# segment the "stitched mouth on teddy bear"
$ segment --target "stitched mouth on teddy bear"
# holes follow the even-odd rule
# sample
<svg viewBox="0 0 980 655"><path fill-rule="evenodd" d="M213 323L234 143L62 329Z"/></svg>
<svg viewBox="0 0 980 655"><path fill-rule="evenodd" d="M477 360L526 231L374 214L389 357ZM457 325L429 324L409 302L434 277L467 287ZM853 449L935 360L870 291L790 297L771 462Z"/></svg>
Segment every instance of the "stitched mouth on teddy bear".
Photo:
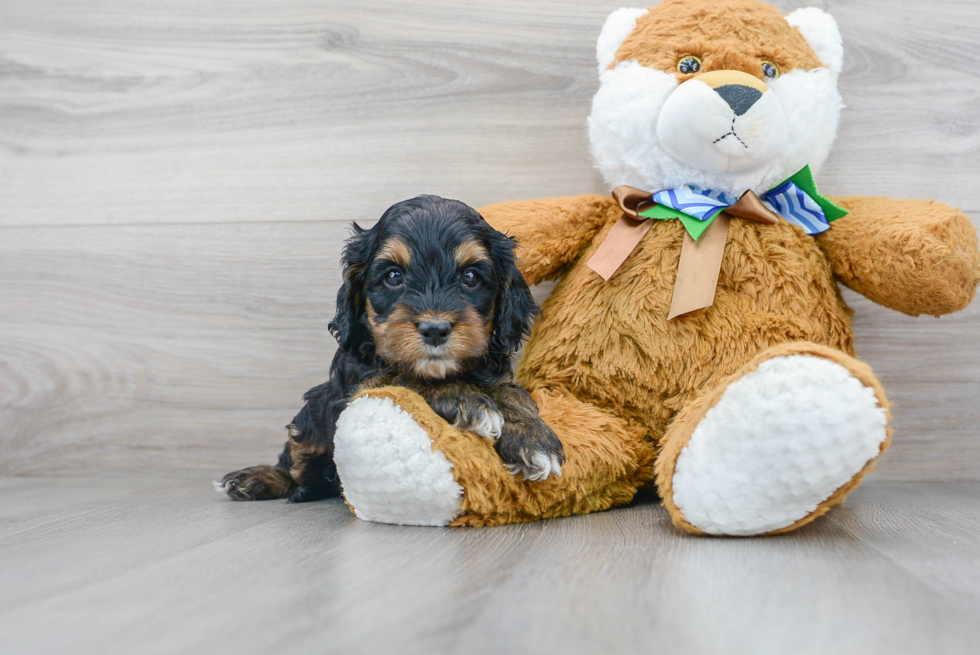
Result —
<svg viewBox="0 0 980 655"><path fill-rule="evenodd" d="M713 144L716 144L721 141L729 137L736 139L744 148L748 149L748 145L738 137L738 135L735 130L736 118L733 118L732 123L731 130L714 141Z"/></svg>
<svg viewBox="0 0 980 655"><path fill-rule="evenodd" d="M750 75L736 71L713 71L693 78L679 85L666 100L656 126L658 137L665 151L680 162L714 173L744 173L763 168L779 155L787 141L787 130L785 116L777 97L765 84Z"/></svg>

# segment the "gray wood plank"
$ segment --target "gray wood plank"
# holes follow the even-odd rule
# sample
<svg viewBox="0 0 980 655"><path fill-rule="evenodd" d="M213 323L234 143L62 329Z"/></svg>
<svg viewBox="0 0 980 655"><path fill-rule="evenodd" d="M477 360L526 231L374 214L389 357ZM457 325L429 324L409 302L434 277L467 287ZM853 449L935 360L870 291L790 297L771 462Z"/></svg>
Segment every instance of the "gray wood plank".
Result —
<svg viewBox="0 0 980 655"><path fill-rule="evenodd" d="M850 539L829 520L785 538L746 540L679 538L661 509L647 506L644 513L632 510L594 515L586 527L567 520L537 542L497 596L482 622L458 644L459 652L559 652L558 643L566 643L578 652L648 653L652 644L668 653L825 653L970 652L973 608L937 593L874 551L868 544ZM895 522L904 525L911 517L897 514L890 503L887 509ZM515 624L527 629L499 632L497 626ZM863 506L861 494L848 505ZM941 634L926 626L942 625ZM650 518L657 518L651 531Z"/></svg>
<svg viewBox="0 0 980 655"><path fill-rule="evenodd" d="M0 179L5 180L0 225L38 225L313 220L372 217L380 207L421 192L438 193L480 204L508 199L604 191L589 159L584 124L597 83L593 57L595 39L605 17L619 2L485 0L468 3L328 0L171 2L159 7L135 2L2 0L0 10ZM888 0L831 0L819 3L837 16L848 47L841 87L847 104L838 142L820 180L830 192L939 198L954 205L980 211L980 152L979 13L971 0L895 2ZM777 4L787 12L810 0L785 0Z"/></svg>
<svg viewBox="0 0 980 655"><path fill-rule="evenodd" d="M871 484L859 495L859 502L849 502L848 511L832 514L830 518L843 531L869 545L925 584L963 606L977 606L980 587L980 548L974 532L980 528L980 490L971 485L930 484L926 486L894 484ZM959 544L970 544L965 548L958 548Z"/></svg>
<svg viewBox="0 0 980 655"><path fill-rule="evenodd" d="M586 516L486 529L407 528L359 522L338 500L304 505L228 502L209 491L206 481L108 480L18 478L0 481L5 504L16 513L49 512L47 523L11 532L7 521L0 518L0 573L5 594L0 607L0 648L6 653L227 653L299 650L333 653L648 653L652 651L698 653L972 653L980 633L975 617L980 605L978 518L980 483L868 483L831 515L790 536L761 539L692 538L673 530L662 507L650 504ZM66 495L83 502L61 508Z"/></svg>
<svg viewBox="0 0 980 655"><path fill-rule="evenodd" d="M273 461L286 436L283 427L301 406L302 392L325 379L334 344L326 329L333 311L341 243L347 227L337 223L271 223L250 225L193 225L48 229L8 229L0 247L0 372L0 470L8 474L120 472L150 470L220 470L256 459Z"/></svg>

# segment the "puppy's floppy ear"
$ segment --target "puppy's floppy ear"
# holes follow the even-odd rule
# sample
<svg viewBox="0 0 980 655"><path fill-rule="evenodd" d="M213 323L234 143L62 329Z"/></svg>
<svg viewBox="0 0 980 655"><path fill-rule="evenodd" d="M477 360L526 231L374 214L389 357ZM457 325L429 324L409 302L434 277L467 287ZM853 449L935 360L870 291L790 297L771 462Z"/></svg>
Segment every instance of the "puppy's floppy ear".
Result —
<svg viewBox="0 0 980 655"><path fill-rule="evenodd" d="M377 228L365 229L354 223L352 225L353 235L346 241L342 257L343 283L337 294L336 313L328 327L331 333L337 340L341 348L348 351L359 353L363 345L372 343L364 320L365 310L365 301L363 290L367 268L373 256L377 240Z"/></svg>
<svg viewBox="0 0 980 655"><path fill-rule="evenodd" d="M495 307L490 349L495 354L509 354L518 350L522 342L530 333L533 320L539 311L523 276L518 268L514 251L517 245L515 239L494 230L490 239L491 256L495 265L498 282L498 289Z"/></svg>

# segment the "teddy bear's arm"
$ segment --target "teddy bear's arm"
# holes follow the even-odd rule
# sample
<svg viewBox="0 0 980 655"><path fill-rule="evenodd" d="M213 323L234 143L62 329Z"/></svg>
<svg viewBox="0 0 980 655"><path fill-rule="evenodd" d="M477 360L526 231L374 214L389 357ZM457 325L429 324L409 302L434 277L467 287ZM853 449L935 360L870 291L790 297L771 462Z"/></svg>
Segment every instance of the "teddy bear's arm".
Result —
<svg viewBox="0 0 980 655"><path fill-rule="evenodd" d="M604 225L617 219L622 212L610 196L582 195L568 197L508 202L484 206L478 210L494 228L516 238L518 242L517 255L521 271L530 285L559 277L567 266L574 261Z"/></svg>
<svg viewBox="0 0 980 655"><path fill-rule="evenodd" d="M973 298L980 278L980 252L975 228L968 217L945 204L916 200L898 200L881 197L840 197L831 199L849 211L848 215L833 222L829 230L817 236L818 243L830 260L836 277L847 286L877 303L909 315L929 314L937 316L964 309Z"/></svg>

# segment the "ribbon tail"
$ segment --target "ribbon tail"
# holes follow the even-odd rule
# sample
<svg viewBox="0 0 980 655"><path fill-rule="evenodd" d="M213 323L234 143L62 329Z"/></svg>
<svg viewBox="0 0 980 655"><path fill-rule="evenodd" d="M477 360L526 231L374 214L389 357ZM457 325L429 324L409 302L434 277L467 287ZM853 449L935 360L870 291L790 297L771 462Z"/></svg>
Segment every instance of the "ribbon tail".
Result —
<svg viewBox="0 0 980 655"><path fill-rule="evenodd" d="M668 320L687 313L713 305L730 224L730 220L727 214L721 212L697 242L685 231L669 313Z"/></svg>
<svg viewBox="0 0 980 655"><path fill-rule="evenodd" d="M649 230L652 224L651 220L643 219L637 220L624 214L618 220L586 264L586 266L608 281L628 257Z"/></svg>

